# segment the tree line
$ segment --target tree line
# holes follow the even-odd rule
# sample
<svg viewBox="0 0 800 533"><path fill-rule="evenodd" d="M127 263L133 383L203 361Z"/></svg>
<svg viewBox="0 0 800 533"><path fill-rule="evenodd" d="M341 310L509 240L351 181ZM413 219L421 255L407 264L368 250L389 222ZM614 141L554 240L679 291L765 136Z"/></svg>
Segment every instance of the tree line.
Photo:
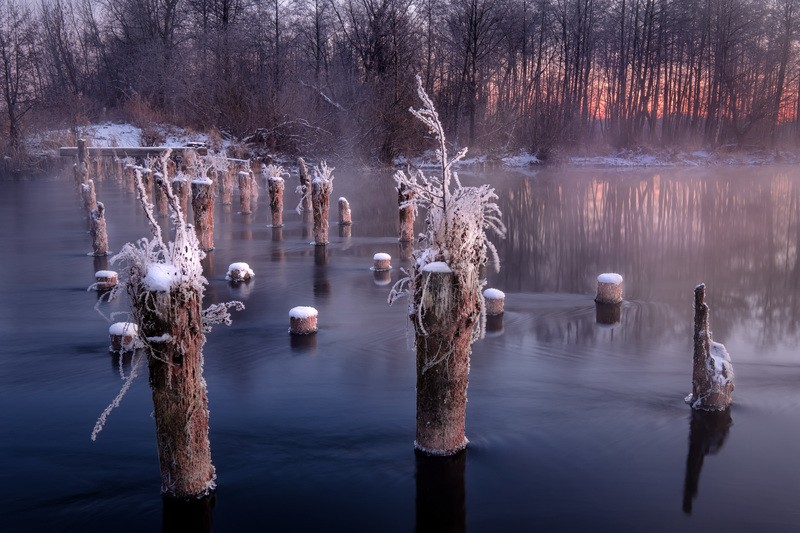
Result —
<svg viewBox="0 0 800 533"><path fill-rule="evenodd" d="M798 46L799 0L4 0L0 5L0 140L6 153L19 152L25 135L54 125L73 126L104 118L125 118L143 126L160 121L203 130L213 130L262 144L266 149L293 152L316 150L351 154L383 163L421 144L408 109L414 102L414 74L420 74L453 144L489 153L527 150L547 159L555 150L596 144L615 147L794 146L800 136L800 50Z"/></svg>

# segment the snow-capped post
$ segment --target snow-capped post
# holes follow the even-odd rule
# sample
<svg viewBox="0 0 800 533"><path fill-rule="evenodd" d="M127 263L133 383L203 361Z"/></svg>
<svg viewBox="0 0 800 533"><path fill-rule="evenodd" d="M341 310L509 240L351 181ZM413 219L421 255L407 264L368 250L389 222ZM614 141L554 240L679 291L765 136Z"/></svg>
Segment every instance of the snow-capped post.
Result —
<svg viewBox="0 0 800 533"><path fill-rule="evenodd" d="M486 316L493 316L502 315L504 312L505 293L498 289L491 288L484 290L483 295L486 307Z"/></svg>
<svg viewBox="0 0 800 533"><path fill-rule="evenodd" d="M373 265L372 270L378 272L391 270L391 256L386 253L380 252L373 255Z"/></svg>
<svg viewBox="0 0 800 533"><path fill-rule="evenodd" d="M194 217L194 227L199 243L200 250L206 252L214 249L214 237L213 239L214 225L213 215L214 207L214 194L212 181L206 177L192 179L191 185L192 195L192 206Z"/></svg>
<svg viewBox="0 0 800 533"><path fill-rule="evenodd" d="M121 353L135 350L138 340L138 327L135 323L125 322L119 322L112 324L109 328L110 343L109 350L112 353Z"/></svg>
<svg viewBox="0 0 800 533"><path fill-rule="evenodd" d="M595 301L599 303L612 304L620 304L623 300L623 294L622 290L623 280L622 276L616 273L602 273L597 278L597 289Z"/></svg>
<svg viewBox="0 0 800 533"><path fill-rule="evenodd" d="M339 216L339 225L341 226L352 225L352 215L350 207L348 200L344 197L340 197L338 200Z"/></svg>
<svg viewBox="0 0 800 533"><path fill-rule="evenodd" d="M290 319L290 333L293 335L307 335L317 332L317 322L318 312L315 308L306 306L298 306L291 309L289 313Z"/></svg>
<svg viewBox="0 0 800 533"><path fill-rule="evenodd" d="M226 280L233 282L249 281L254 276L254 272L250 267L248 263L242 262L237 262L229 265L226 275Z"/></svg>
<svg viewBox="0 0 800 533"><path fill-rule="evenodd" d="M93 250L92 255L97 256L104 256L108 254L108 241L105 218L105 208L103 202L97 202L97 206L90 214L90 234L92 238L92 244Z"/></svg>
<svg viewBox="0 0 800 533"><path fill-rule="evenodd" d="M100 291L104 291L109 290L116 286L118 282L118 275L116 271L104 270L95 271L95 279L96 281L94 285L95 290Z"/></svg>
<svg viewBox="0 0 800 533"><path fill-rule="evenodd" d="M694 332L693 343L694 347L693 360L692 393L684 399L694 409L713 411L723 410L731 405L734 386L733 379L734 375L728 352L722 344L714 342L709 329L709 309L705 301L705 284L700 284L694 290Z"/></svg>
<svg viewBox="0 0 800 533"><path fill-rule="evenodd" d="M240 209L241 214L251 214L251 181L249 173L244 171L239 171L237 174L239 191Z"/></svg>
<svg viewBox="0 0 800 533"><path fill-rule="evenodd" d="M328 234L329 224L328 220L330 204L330 197L332 190L332 182L334 178L332 174L334 167L328 167L325 161L321 161L319 166L314 166L314 179L311 185L311 194L314 223L313 231L314 237L314 244L318 246L328 244Z"/></svg>
<svg viewBox="0 0 800 533"><path fill-rule="evenodd" d="M399 229L399 241L402 243L412 242L414 238L414 222L415 218L414 199L414 190L404 184L399 184L397 188L398 193L399 219L400 224Z"/></svg>
<svg viewBox="0 0 800 533"><path fill-rule="evenodd" d="M300 184L297 190L301 195L299 210L303 216L303 221L307 222L311 221L312 217L311 179L308 170L307 166L303 158L298 158L298 171Z"/></svg>
<svg viewBox="0 0 800 533"><path fill-rule="evenodd" d="M201 305L207 281L203 276L201 262L204 256L194 231L186 225L179 203L170 188L166 188L169 205L177 218L174 241L165 243L151 203L147 201L141 175L136 175L139 198L150 226L152 238L126 244L111 261L124 264L120 283L111 293L125 291L130 302L132 322L138 326L139 338L143 345L148 365L161 475L161 491L164 496L187 500L207 496L215 489L216 473L212 464L208 434L209 413L206 385L202 375L204 335L216 323L230 324L229 308L243 309L241 302L215 304L204 310ZM93 441L101 430L111 409L117 405L136 373L135 367L120 393L99 418L92 433ZM212 182L207 179L202 190L207 196Z"/></svg>
<svg viewBox="0 0 800 533"><path fill-rule="evenodd" d="M190 185L185 175L180 174L172 179L171 184L173 194L177 199L183 213L185 217L188 211Z"/></svg>
<svg viewBox="0 0 800 533"><path fill-rule="evenodd" d="M406 293L410 296L409 313L415 332L417 380L415 449L430 455L452 455L464 449L467 444L465 433L465 419L470 352L472 342L483 336L485 329L485 301L481 292L486 283L479 273L491 257L496 269L500 262L495 249L485 233L489 229L504 237L505 232L493 189L487 185L476 187L463 187L452 166L466 155L466 149L461 150L451 161L448 157L444 131L432 101L424 90L421 79L417 76L417 92L423 104L421 109L411 109L412 114L423 123L438 142L437 155L441 170L440 176L426 176L418 169L396 172L395 177L399 189L407 188L413 190L415 203L426 211L426 231L420 238L421 248L414 252L414 262L407 277L397 282L389 295L390 303Z"/></svg>
<svg viewBox="0 0 800 533"><path fill-rule="evenodd" d="M282 166L272 165L264 167L263 172L265 176L266 186L269 192L272 227L277 228L283 226L282 218L283 208L283 197L285 186L284 178L283 177L286 173Z"/></svg>

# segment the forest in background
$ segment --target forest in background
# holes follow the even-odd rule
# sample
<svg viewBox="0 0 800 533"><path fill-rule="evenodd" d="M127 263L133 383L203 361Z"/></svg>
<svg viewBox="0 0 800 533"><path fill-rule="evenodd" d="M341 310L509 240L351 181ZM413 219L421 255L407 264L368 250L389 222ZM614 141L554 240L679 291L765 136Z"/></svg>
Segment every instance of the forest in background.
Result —
<svg viewBox="0 0 800 533"><path fill-rule="evenodd" d="M545 160L562 150L579 151L591 147L632 148L708 147L796 147L800 138L800 0L10 0L0 1L0 150L13 157L24 154L25 137L47 129L79 126L102 120L128 120L148 131L159 122L242 139L276 152L350 154L368 161L390 162L396 155L416 152L427 144L407 108L416 103L414 74L418 74L434 100L452 144L486 154L528 151Z"/></svg>

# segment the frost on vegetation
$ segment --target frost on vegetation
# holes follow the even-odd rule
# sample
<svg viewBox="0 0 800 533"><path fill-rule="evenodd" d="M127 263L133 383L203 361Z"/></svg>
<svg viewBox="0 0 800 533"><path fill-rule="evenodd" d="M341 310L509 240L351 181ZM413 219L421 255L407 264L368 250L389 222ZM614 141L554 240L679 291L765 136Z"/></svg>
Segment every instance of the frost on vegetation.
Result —
<svg viewBox="0 0 800 533"><path fill-rule="evenodd" d="M182 301L190 301L194 295L201 303L208 280L203 276L201 261L206 255L199 247L198 239L192 227L186 225L179 199L173 193L171 187L164 187L168 202L177 220L173 241L165 241L154 212L154 205L149 202L142 179L143 168L135 168L135 181L138 199L142 206L151 231L151 237L125 244L117 255L111 257L110 264L121 264L119 283L103 297L110 300L123 292L127 294L131 303L130 319L141 331L144 311L154 312L164 317L170 317L173 306ZM242 310L244 306L240 301L212 305L202 313L202 330L207 333L214 324L231 324L230 309ZM108 415L114 407L118 406L136 372L132 371L121 391L101 415L92 434L93 441L102 428ZM148 158L146 164L150 171L157 163L167 182L167 162L170 154L169 149L157 159ZM155 358L155 353L150 345L153 341L160 343L175 341L166 333L160 336L141 339L147 355Z"/></svg>
<svg viewBox="0 0 800 533"><path fill-rule="evenodd" d="M295 192L301 195L300 200L296 208L296 212L301 215L304 210L303 204L306 197L311 197L313 189L313 184L317 184L321 194L329 194L332 190L332 182L334 178L333 173L336 167L329 167L324 159L319 164L313 167L314 177L312 181L312 185L307 191L302 184L296 187Z"/></svg>
<svg viewBox="0 0 800 533"><path fill-rule="evenodd" d="M262 164L262 173L265 179L272 181L284 181L284 176L288 176L289 174L284 168L283 166L271 164L264 167Z"/></svg>
<svg viewBox="0 0 800 533"><path fill-rule="evenodd" d="M460 291L476 291L482 318L476 322L473 339L482 337L485 327L485 302L481 291L487 282L478 275L481 266L486 265L490 258L499 271L499 260L495 246L487 238L487 229L504 238L506 232L494 189L487 185L475 187L463 186L453 168L466 154L467 148L460 150L452 159L448 157L447 146L443 127L431 99L424 90L421 79L417 75L417 91L423 105L420 109L411 108L410 112L427 127L428 131L437 140L436 156L439 172L426 175L418 168L409 168L409 172L397 171L394 178L400 189L407 188L414 192L414 201L404 202L400 207L422 208L426 213L426 230L420 237L421 248L414 251L414 262L406 277L397 282L389 294L389 304L405 295L412 294L421 286L425 298L422 273L432 263L441 263L454 272ZM412 300L408 312L421 318L422 306L418 309Z"/></svg>
<svg viewBox="0 0 800 533"><path fill-rule="evenodd" d="M711 341L709 351L711 356L709 363L713 363L714 366L712 374L712 380L721 386L726 385L732 381L733 377L733 372L730 355L723 344L717 342Z"/></svg>

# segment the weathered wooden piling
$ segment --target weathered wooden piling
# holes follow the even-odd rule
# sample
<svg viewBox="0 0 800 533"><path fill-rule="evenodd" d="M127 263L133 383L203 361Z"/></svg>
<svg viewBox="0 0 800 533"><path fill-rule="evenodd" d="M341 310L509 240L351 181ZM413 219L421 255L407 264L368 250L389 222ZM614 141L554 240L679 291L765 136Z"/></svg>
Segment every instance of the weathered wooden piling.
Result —
<svg viewBox="0 0 800 533"><path fill-rule="evenodd" d="M266 179L270 200L270 206L272 222L272 227L275 228L283 226L282 216L283 214L283 197L285 185L284 179L279 176L271 176Z"/></svg>
<svg viewBox="0 0 800 533"><path fill-rule="evenodd" d="M315 308L306 306L299 306L291 309L289 313L290 319L290 333L294 335L306 335L316 333L318 328L317 325L318 312Z"/></svg>
<svg viewBox="0 0 800 533"><path fill-rule="evenodd" d="M348 200L344 197L340 197L338 200L339 222L339 225L343 226L347 226L352 224L352 215L350 207Z"/></svg>
<svg viewBox="0 0 800 533"><path fill-rule="evenodd" d="M194 215L194 227L199 243L200 250L209 251L214 249L214 221L213 217L214 203L214 197L213 184L211 180L207 178L198 178L193 180L191 184L192 194L192 207Z"/></svg>
<svg viewBox="0 0 800 533"><path fill-rule="evenodd" d="M402 184L397 187L398 194L399 216L399 240L402 244L414 241L414 190Z"/></svg>
<svg viewBox="0 0 800 533"><path fill-rule="evenodd" d="M162 215L166 215L168 212L167 197L167 193L165 189L167 185L164 176L161 172L153 172L154 188L154 201L156 212Z"/></svg>
<svg viewBox="0 0 800 533"><path fill-rule="evenodd" d="M251 182L249 173L242 171L237 173L239 191L240 209L241 214L251 214Z"/></svg>
<svg viewBox="0 0 800 533"><path fill-rule="evenodd" d="M108 254L108 241L105 218L105 208L103 202L97 202L97 207L90 213L90 234L92 238L92 246L93 250L92 255L97 256L103 256Z"/></svg>
<svg viewBox="0 0 800 533"><path fill-rule="evenodd" d="M221 201L222 205L232 205L233 175L233 171L230 169L226 170L217 170L216 173L220 186L221 196Z"/></svg>
<svg viewBox="0 0 800 533"><path fill-rule="evenodd" d="M128 193L134 193L136 189L136 180L135 176L136 172L136 165L129 163L124 166L123 173L123 177L124 191Z"/></svg>
<svg viewBox="0 0 800 533"><path fill-rule="evenodd" d="M617 304L623 302L623 280L622 276L616 273L603 273L597 277L597 291L595 301L600 303L613 304Z"/></svg>
<svg viewBox="0 0 800 533"><path fill-rule="evenodd" d="M94 181L90 179L80 185L80 189L84 207L88 215L91 216L91 214L97 207L96 193L95 190Z"/></svg>
<svg viewBox="0 0 800 533"><path fill-rule="evenodd" d="M258 182L253 172L251 171L247 171L249 182L250 187L251 203L251 209L256 210L258 205L258 200L260 195Z"/></svg>
<svg viewBox="0 0 800 533"><path fill-rule="evenodd" d="M242 262L236 262L229 265L226 275L226 280L234 282L248 281L254 276L254 272L250 267L248 263Z"/></svg>
<svg viewBox="0 0 800 533"><path fill-rule="evenodd" d="M487 316L494 316L504 314L504 309L505 293L498 289L490 288L483 291L483 295L485 302L485 311Z"/></svg>
<svg viewBox="0 0 800 533"><path fill-rule="evenodd" d="M726 409L732 403L732 394L734 387L733 379L734 375L728 352L722 344L714 342L709 329L709 309L705 301L705 284L700 284L694 290L694 317L692 393L684 399L695 409L710 411L718 411Z"/></svg>
<svg viewBox="0 0 800 533"><path fill-rule="evenodd" d="M391 269L391 257L389 254L380 252L373 255L373 265L372 269L377 272L382 271L387 271Z"/></svg>
<svg viewBox="0 0 800 533"><path fill-rule="evenodd" d="M306 163L303 158L297 158L298 170L300 185L301 200L300 207L303 214L304 221L310 221L313 215L312 216L311 180Z"/></svg>
<svg viewBox="0 0 800 533"><path fill-rule="evenodd" d="M104 270L99 270L95 272L95 282L94 286L96 290L101 291L109 290L116 286L118 282L118 275L116 271Z"/></svg>
<svg viewBox="0 0 800 533"><path fill-rule="evenodd" d="M415 448L430 455L452 455L466 447L465 422L468 377L473 325L480 315L480 310L477 295L470 292L460 293L453 271L444 262L434 262L422 267L423 282L416 287L415 301L420 301L420 307L412 318L415 323L417 354L416 361L417 377L416 388L417 392L416 407L417 415ZM459 305L451 305L458 300Z"/></svg>
<svg viewBox="0 0 800 533"><path fill-rule="evenodd" d="M173 194L177 199L183 214L185 219L186 218L188 210L190 191L191 186L187 179L183 175L178 175L172 179L171 185Z"/></svg>
<svg viewBox="0 0 800 533"><path fill-rule="evenodd" d="M112 324L109 328L109 334L111 342L108 350L113 353L121 353L131 351L135 349L138 339L138 328L137 324L128 322L119 322Z"/></svg>
<svg viewBox="0 0 800 533"><path fill-rule="evenodd" d="M311 185L312 189L312 202L314 225L313 231L314 237L314 244L319 246L328 244L328 236L329 224L328 220L333 177L332 172L334 167L328 167L325 161L322 161L319 166L314 167L315 177Z"/></svg>
<svg viewBox="0 0 800 533"><path fill-rule="evenodd" d="M89 177L89 170L87 156L86 144L85 139L79 138L77 141L77 162L74 168L74 176L76 184L79 187L88 181Z"/></svg>

